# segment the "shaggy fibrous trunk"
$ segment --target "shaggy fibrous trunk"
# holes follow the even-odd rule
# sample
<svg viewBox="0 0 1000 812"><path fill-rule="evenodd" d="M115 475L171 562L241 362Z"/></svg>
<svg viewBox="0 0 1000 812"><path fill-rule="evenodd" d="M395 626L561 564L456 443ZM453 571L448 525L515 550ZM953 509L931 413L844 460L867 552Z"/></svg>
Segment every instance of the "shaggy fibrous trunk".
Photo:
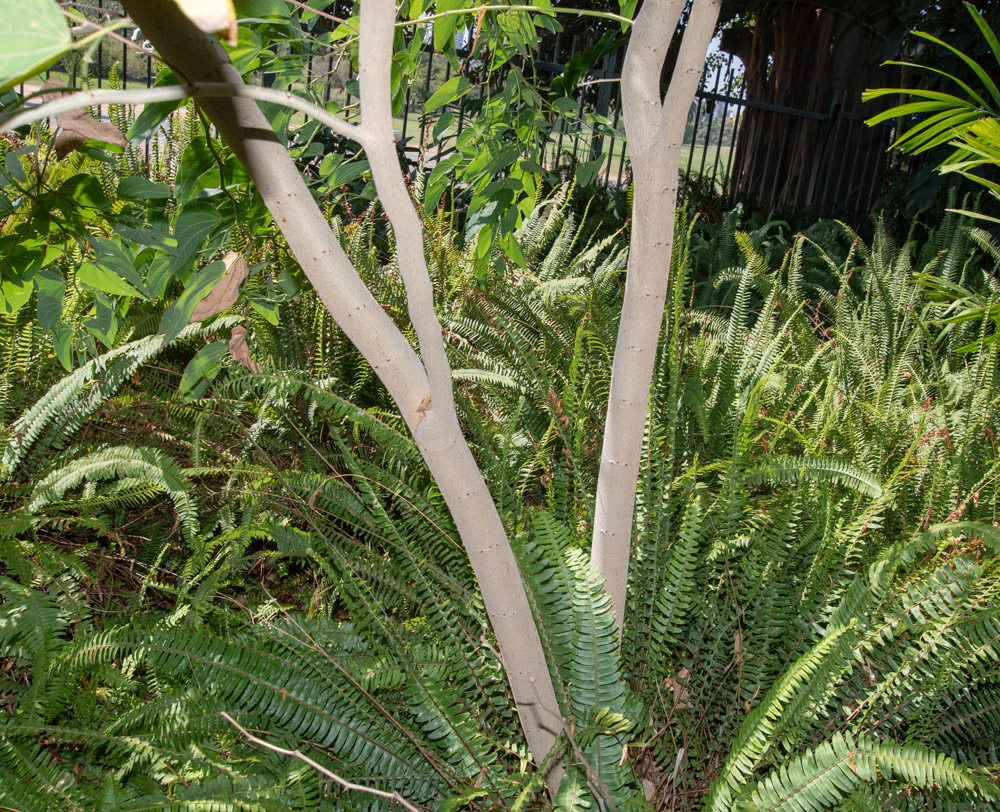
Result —
<svg viewBox="0 0 1000 812"><path fill-rule="evenodd" d="M592 561L603 577L613 605L619 632L623 624L634 508L650 390L667 291L674 229L679 160L687 114L695 94L722 0L694 0L676 64L665 98L661 98L660 79L668 47L685 4L684 0L646 0L634 26L622 73L622 105L633 176L633 219L624 303L613 363L605 436L600 464L592 545Z"/></svg>
<svg viewBox="0 0 1000 812"><path fill-rule="evenodd" d="M734 54L744 62L749 106L743 111L732 167L733 196L770 210L814 206L820 211L870 211L881 192L886 165L885 152L891 140L891 127L868 128L863 119L887 108L888 99L862 105L862 90L899 84L899 66L883 64L882 50L899 23L892 0L876 0L866 6L862 22L846 11L797 3L778 4L756 15L754 26L723 34L720 49Z"/></svg>
<svg viewBox="0 0 1000 812"><path fill-rule="evenodd" d="M390 71L396 9L392 0L365 0L361 7L360 72L362 123L353 131L357 141L365 148L381 201L396 234L401 273L406 287L409 313L419 344L419 356L378 304L355 271L287 153L255 102L242 98L209 98L199 102L220 134L246 168L296 258L334 319L371 365L396 402L452 514L475 573L509 679L523 729L534 759L541 763L564 724L515 557L492 498L462 434L454 406L450 368L446 358L423 251L423 232L402 179L392 133ZM123 0L124 7L167 64L185 81L243 83L240 75L216 40L198 30L171 0ZM548 775L549 790L554 792L563 771L557 766Z"/></svg>

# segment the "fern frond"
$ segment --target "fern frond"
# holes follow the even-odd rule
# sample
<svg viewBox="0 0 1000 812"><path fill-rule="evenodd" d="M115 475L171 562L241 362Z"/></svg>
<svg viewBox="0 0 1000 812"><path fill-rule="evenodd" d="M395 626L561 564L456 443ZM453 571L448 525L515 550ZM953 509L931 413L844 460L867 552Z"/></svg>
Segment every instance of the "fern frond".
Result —
<svg viewBox="0 0 1000 812"><path fill-rule="evenodd" d="M179 522L187 540L193 543L199 531L197 505L191 496L182 471L164 452L153 448L134 448L127 445L103 450L72 462L48 475L35 486L27 510L35 512L63 498L67 492L85 482L131 478L160 489L172 499L176 508Z"/></svg>
<svg viewBox="0 0 1000 812"><path fill-rule="evenodd" d="M845 486L865 496L875 499L882 495L882 487L876 478L869 473L852 464L835 459L808 457L778 457L767 461L764 465L744 473L746 485L756 486L766 482L777 484L782 483L813 480Z"/></svg>
<svg viewBox="0 0 1000 812"><path fill-rule="evenodd" d="M856 738L836 735L816 748L807 752L759 783L751 793L753 809L762 810L792 809L803 812L818 812L836 808L858 785L891 782L926 790L933 794L940 792L955 793L971 802L996 802L999 794L985 782L947 757L915 744L902 745L865 736Z"/></svg>

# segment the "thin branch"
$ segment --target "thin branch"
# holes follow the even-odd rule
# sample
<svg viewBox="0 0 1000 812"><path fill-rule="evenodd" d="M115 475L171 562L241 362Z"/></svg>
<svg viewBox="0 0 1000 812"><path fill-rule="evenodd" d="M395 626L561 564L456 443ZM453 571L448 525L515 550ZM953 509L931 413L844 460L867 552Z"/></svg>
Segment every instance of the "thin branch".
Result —
<svg viewBox="0 0 1000 812"><path fill-rule="evenodd" d="M287 2L303 10L310 11L317 15L318 17L329 20L338 24L342 24L346 25L348 21L335 15L316 8L301 0L287 0Z"/></svg>
<svg viewBox="0 0 1000 812"><path fill-rule="evenodd" d="M451 16L471 14L479 14L489 11L501 11L505 12L518 11L533 12L553 16L560 14L571 16L583 16L609 20L631 26L634 22L629 18L609 12L605 12L588 9L556 7L545 7L530 5L518 5L482 4L474 7L446 11L396 23L396 27L405 27L424 23Z"/></svg>
<svg viewBox="0 0 1000 812"><path fill-rule="evenodd" d="M75 92L67 96L43 103L28 109L11 110L0 115L0 131L13 129L70 111L103 104L145 104L170 101L181 101L192 98L240 97L279 104L301 112L319 121L337 134L360 143L361 133L358 127L339 118L323 108L286 90L226 83L186 83L170 86L117 90L104 89ZM53 89L46 89L45 93L52 93Z"/></svg>
<svg viewBox="0 0 1000 812"><path fill-rule="evenodd" d="M399 169L399 161L392 135L392 92L391 71L394 33L392 28L380 24L384 17L395 13L394 0L380 0L380 4L364 8L360 22L362 33L358 55L362 138L380 200L399 245L418 247L424 243L423 228ZM434 294L423 250L398 251L399 270L406 290L408 314L419 344L420 354L428 377L431 398L421 407L425 418L435 415L457 422L454 411L452 371L445 353L441 325L434 310ZM421 417L415 429L425 423Z"/></svg>
<svg viewBox="0 0 1000 812"><path fill-rule="evenodd" d="M621 77L614 77L612 78L601 78L577 82L577 87L585 87L593 85L609 83L621 83Z"/></svg>
<svg viewBox="0 0 1000 812"><path fill-rule="evenodd" d="M418 808L412 805L396 792L390 792L379 790L350 782L329 770L297 749L291 750L270 743L252 734L224 710L219 714L232 724L249 742L279 754L292 757L300 760L347 790L363 792L392 800L411 812L421 812Z"/></svg>

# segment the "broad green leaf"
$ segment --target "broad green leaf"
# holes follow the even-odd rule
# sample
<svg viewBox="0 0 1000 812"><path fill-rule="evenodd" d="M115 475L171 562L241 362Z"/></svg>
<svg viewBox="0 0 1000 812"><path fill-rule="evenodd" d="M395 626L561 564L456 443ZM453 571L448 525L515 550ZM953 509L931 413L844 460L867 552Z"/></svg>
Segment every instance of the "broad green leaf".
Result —
<svg viewBox="0 0 1000 812"><path fill-rule="evenodd" d="M221 370L221 361L228 351L228 340L219 340L201 348L186 366L178 389L183 396L194 398L202 397L208 386Z"/></svg>
<svg viewBox="0 0 1000 812"><path fill-rule="evenodd" d="M158 102L146 104L136 118L126 135L130 140L144 140L152 137L166 118L174 111L183 106L187 102L183 100ZM158 72L154 87L173 86L179 84L177 77L169 68L163 68Z"/></svg>
<svg viewBox="0 0 1000 812"><path fill-rule="evenodd" d="M342 23L336 27L332 33L327 37L328 41L332 43L339 40L357 37L360 29L360 18L357 14L348 19L346 23Z"/></svg>
<svg viewBox="0 0 1000 812"><path fill-rule="evenodd" d="M437 163L432 169L428 178L424 201L424 210L429 213L436 208L446 190L452 183L449 174L454 167L462 161L462 156L454 153Z"/></svg>
<svg viewBox="0 0 1000 812"><path fill-rule="evenodd" d="M591 186L595 181L598 175L604 159L600 158L581 164L577 168L575 176L578 184L582 187Z"/></svg>
<svg viewBox="0 0 1000 812"><path fill-rule="evenodd" d="M162 298L168 284L174 277L171 267L171 257L159 251L150 264L146 272L146 284L150 297L155 300Z"/></svg>
<svg viewBox="0 0 1000 812"><path fill-rule="evenodd" d="M33 291L33 279L5 279L0 286L0 312L8 314L16 313L30 298Z"/></svg>
<svg viewBox="0 0 1000 812"><path fill-rule="evenodd" d="M163 315L158 330L164 334L164 344L171 342L184 328L189 323L191 316L198 304L215 286L222 278L225 272L225 264L221 261L215 261L208 264L189 279L187 285L179 298Z"/></svg>
<svg viewBox="0 0 1000 812"><path fill-rule="evenodd" d="M410 0L407 6L407 10L406 15L408 19L415 20L424 14L430 4L430 0Z"/></svg>
<svg viewBox="0 0 1000 812"><path fill-rule="evenodd" d="M145 295L145 287L142 278L135 268L131 254L126 243L95 236L89 240L95 249L94 262L112 271L122 279Z"/></svg>
<svg viewBox="0 0 1000 812"><path fill-rule="evenodd" d="M445 177L433 184L428 183L424 198L424 209L425 213L429 213L436 209L441 199L449 185L449 180Z"/></svg>
<svg viewBox="0 0 1000 812"><path fill-rule="evenodd" d="M267 321L276 327L280 322L278 306L275 304L263 299L250 298L249 303L251 307Z"/></svg>
<svg viewBox="0 0 1000 812"><path fill-rule="evenodd" d="M524 54L537 43L536 33L532 15L521 11L497 13L497 25L512 49L519 53Z"/></svg>
<svg viewBox="0 0 1000 812"><path fill-rule="evenodd" d="M519 244L512 234L506 234L499 242L502 251L516 266L522 269L527 269L527 263Z"/></svg>
<svg viewBox="0 0 1000 812"><path fill-rule="evenodd" d="M12 90L9 90L0 94L0 111L6 111L10 108L16 106L20 106L21 98L19 94Z"/></svg>
<svg viewBox="0 0 1000 812"><path fill-rule="evenodd" d="M515 162L519 156L519 149L515 147L505 147L495 152L490 151L484 147L480 155L465 169L464 176L475 182L478 176L491 177L505 170Z"/></svg>
<svg viewBox="0 0 1000 812"><path fill-rule="evenodd" d="M489 228L479 228L474 255L474 272L480 285L486 285L494 243L493 236L493 229Z"/></svg>
<svg viewBox="0 0 1000 812"><path fill-rule="evenodd" d="M320 168L321 175L325 176L326 182L332 189L348 183L360 177L369 171L369 162L365 160L349 161L338 165L335 160L340 156L332 155L324 160Z"/></svg>
<svg viewBox="0 0 1000 812"><path fill-rule="evenodd" d="M113 303L104 294L97 292L94 297L95 317L83 324L90 333L97 338L110 350L113 346L115 337L119 326Z"/></svg>
<svg viewBox="0 0 1000 812"><path fill-rule="evenodd" d="M53 326L52 335L54 349L58 360L67 372L72 370L73 330L70 325L62 323L58 323Z"/></svg>
<svg viewBox="0 0 1000 812"><path fill-rule="evenodd" d="M263 48L261 35L255 30L244 27L239 29L237 44L227 49L231 60L242 75L257 70L260 66L260 55Z"/></svg>
<svg viewBox="0 0 1000 812"><path fill-rule="evenodd" d="M12 314L17 312L30 298L34 290L34 278L44 263L45 254L43 250L25 250L6 257L0 255L0 313Z"/></svg>
<svg viewBox="0 0 1000 812"><path fill-rule="evenodd" d="M174 198L181 204L189 203L203 190L209 188L220 188L223 184L216 155L210 147L204 134L192 139L184 150L174 183Z"/></svg>
<svg viewBox="0 0 1000 812"><path fill-rule="evenodd" d="M170 199L172 190L165 183L151 181L141 177L129 175L120 181L117 188L117 196L121 199L125 200L140 201L150 199Z"/></svg>
<svg viewBox="0 0 1000 812"><path fill-rule="evenodd" d="M462 156L456 153L453 153L439 162L432 168L428 178L428 185L433 185L448 174L458 164L462 161Z"/></svg>
<svg viewBox="0 0 1000 812"><path fill-rule="evenodd" d="M92 175L81 173L71 177L61 184L58 194L69 198L78 205L105 211L109 211L109 204L99 181Z"/></svg>
<svg viewBox="0 0 1000 812"><path fill-rule="evenodd" d="M552 106L556 111L564 115L574 115L580 112L581 106L580 102L572 98L563 96L552 101Z"/></svg>
<svg viewBox="0 0 1000 812"><path fill-rule="evenodd" d="M177 219L175 227L175 236L178 245L177 254L194 255L203 241L221 223L222 218L216 207L206 201L199 201L183 207Z"/></svg>
<svg viewBox="0 0 1000 812"><path fill-rule="evenodd" d="M433 42L435 51L442 52L454 50L454 38L461 15L457 14L450 14L444 17L439 17L433 21ZM468 0L436 0L436 12L439 14L460 9L469 6Z"/></svg>
<svg viewBox="0 0 1000 812"><path fill-rule="evenodd" d="M447 130L453 125L456 119L453 113L447 112L440 116L440 117L434 124L432 136L435 141L439 140L447 134Z"/></svg>
<svg viewBox="0 0 1000 812"><path fill-rule="evenodd" d="M77 277L80 282L96 290L113 295L134 296L145 298L142 293L123 279L116 273L108 267L95 261L83 263L78 272Z"/></svg>
<svg viewBox="0 0 1000 812"><path fill-rule="evenodd" d="M289 6L284 0L238 0L235 4L236 13L240 19L252 18L262 20L287 21L290 15Z"/></svg>
<svg viewBox="0 0 1000 812"><path fill-rule="evenodd" d="M55 0L0 0L0 14L4 21L0 29L0 94L47 68L72 49L73 43L65 17Z"/></svg>
<svg viewBox="0 0 1000 812"><path fill-rule="evenodd" d="M109 224L114 232L125 240L139 246L152 247L161 251L169 251L176 247L176 240L166 231L154 227L134 228L112 220Z"/></svg>
<svg viewBox="0 0 1000 812"><path fill-rule="evenodd" d="M34 282L37 293L36 309L38 322L44 331L48 332L58 323L61 317L66 284L64 276L58 268L53 267L42 270L34 278Z"/></svg>
<svg viewBox="0 0 1000 812"><path fill-rule="evenodd" d="M425 104L425 112L430 112L454 101L464 95L471 89L471 85L468 79L464 76L454 76L446 82L429 98Z"/></svg>
<svg viewBox="0 0 1000 812"><path fill-rule="evenodd" d="M34 152L34 150L29 148L21 148L21 149L9 151L4 157L4 165L8 175L16 182L21 183L27 183L27 176L23 168L19 159L21 155Z"/></svg>

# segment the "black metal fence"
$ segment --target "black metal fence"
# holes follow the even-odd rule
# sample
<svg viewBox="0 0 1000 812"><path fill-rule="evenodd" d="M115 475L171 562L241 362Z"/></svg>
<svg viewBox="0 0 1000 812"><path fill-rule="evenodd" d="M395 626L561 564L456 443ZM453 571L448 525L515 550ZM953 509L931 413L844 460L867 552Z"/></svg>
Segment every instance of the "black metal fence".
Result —
<svg viewBox="0 0 1000 812"><path fill-rule="evenodd" d="M730 202L747 193L747 167L753 165L755 185L759 177L765 178L759 199L790 207L809 206L823 213L850 208L856 211L869 211L880 194L881 169L889 162L887 130L878 136L880 142L876 149L856 150L857 135L865 116L857 110L861 100L846 100L836 94L821 110L776 105L748 98L740 61L717 52L710 57L688 116L680 163L684 184L716 200ZM547 168L558 169L601 160L598 178L606 185L619 187L629 183L631 169L623 129L619 71L624 54L621 49L611 52L579 84L574 98L576 116L558 119L543 150ZM740 140L741 127L753 111L772 115L770 143L754 145L755 155L746 154L749 147ZM538 53L532 67L541 84L565 68L555 60L561 46L557 39L548 60ZM809 138L810 154L801 160L794 178L786 177L785 150L800 148L803 135ZM423 121L422 101L415 103L410 92L403 113L403 133L412 119ZM429 89L435 61L446 64L444 56L427 54L424 78ZM421 148L428 147L426 126L415 135ZM569 54L577 49L574 41Z"/></svg>
<svg viewBox="0 0 1000 812"><path fill-rule="evenodd" d="M815 138L820 155L797 180L795 192L784 195L789 205L812 205L822 211L848 193L855 195L854 206L859 209L872 206L879 190L873 185L858 192L859 179L870 175L870 167L852 165L850 161L829 159L844 147L844 129L855 126L862 117L835 101L825 110L806 110L767 104L747 98L740 62L717 52L709 60L688 117L680 168L685 184L709 193L715 200L732 201L742 187L746 156L740 154L740 129L750 110L766 111L781 117L785 134L794 129L796 120L810 120L819 131ZM568 173L581 164L600 162L595 178L608 186L619 187L629 184L631 169L621 120L620 67L624 52L621 48L605 55L600 64L579 83L573 101L577 114L558 118L548 133L542 156L547 168ZM453 74L446 57L433 52L428 42L421 56L418 74L407 93L398 124L408 156L434 162L448 146L433 141L423 102ZM158 64L137 30L125 30L121 39L103 41L87 71L98 88L113 79L119 87L154 84ZM344 54L332 51L305 59L302 80L325 101L336 100L352 115L351 102L356 96L356 79ZM540 84L548 83L565 69L557 57L577 52L576 38L567 47L557 36L548 53L537 52L530 66ZM777 137L756 160L764 162L762 175L778 183L780 172L768 173L768 161L777 161L786 146L784 137ZM117 3L98 0L86 8L108 16L117 16ZM461 106L456 106L452 137L457 137L467 122ZM71 85L79 79L79 64L66 66L66 78Z"/></svg>

